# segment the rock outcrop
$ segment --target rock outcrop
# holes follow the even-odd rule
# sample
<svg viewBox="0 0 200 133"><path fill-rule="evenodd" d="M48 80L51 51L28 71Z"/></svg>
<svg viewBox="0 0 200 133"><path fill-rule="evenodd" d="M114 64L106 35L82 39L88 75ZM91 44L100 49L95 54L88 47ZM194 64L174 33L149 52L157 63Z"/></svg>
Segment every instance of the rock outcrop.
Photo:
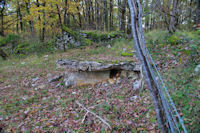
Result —
<svg viewBox="0 0 200 133"><path fill-rule="evenodd" d="M67 49L81 46L85 45L89 45L93 42L91 40L87 39L78 32L77 31L73 31L73 30L65 26L63 26L63 35L61 35L61 36L57 38L56 43L56 49L60 49L63 50Z"/></svg>
<svg viewBox="0 0 200 133"><path fill-rule="evenodd" d="M70 35L66 32L64 32L63 35L60 36L56 41L56 45L57 47L55 48L63 50L68 49L71 47L77 47L81 46L81 42L80 41L75 39L74 37Z"/></svg>

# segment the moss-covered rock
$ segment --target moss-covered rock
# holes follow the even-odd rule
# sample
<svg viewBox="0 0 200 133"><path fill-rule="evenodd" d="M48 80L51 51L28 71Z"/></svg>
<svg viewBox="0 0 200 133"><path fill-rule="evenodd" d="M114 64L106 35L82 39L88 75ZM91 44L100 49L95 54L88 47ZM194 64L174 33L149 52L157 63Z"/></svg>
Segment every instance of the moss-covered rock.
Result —
<svg viewBox="0 0 200 133"><path fill-rule="evenodd" d="M125 56L132 57L133 55L133 53L126 52L122 52L121 55L121 56Z"/></svg>
<svg viewBox="0 0 200 133"><path fill-rule="evenodd" d="M118 32L102 32L94 30L95 31L81 31L81 34L87 38L93 41L94 42L105 42L110 41L116 38L119 38L124 36L122 32L116 31Z"/></svg>
<svg viewBox="0 0 200 133"><path fill-rule="evenodd" d="M92 41L88 39L84 38L84 36L82 36L79 32L75 31L73 31L73 30L69 28L64 25L63 26L63 30L76 41L80 42L82 46L83 45L91 45Z"/></svg>

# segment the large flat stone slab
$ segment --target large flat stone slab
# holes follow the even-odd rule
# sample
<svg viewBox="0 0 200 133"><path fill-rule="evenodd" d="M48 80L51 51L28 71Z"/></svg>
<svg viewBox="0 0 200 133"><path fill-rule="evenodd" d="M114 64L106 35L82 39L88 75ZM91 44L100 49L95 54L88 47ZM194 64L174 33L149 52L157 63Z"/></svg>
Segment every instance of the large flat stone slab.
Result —
<svg viewBox="0 0 200 133"><path fill-rule="evenodd" d="M110 63L104 64L106 63L100 63L92 61L85 61L69 60L63 60L61 59L56 62L58 67L62 68L66 68L71 70L74 71L102 71L114 69L120 70L133 71L140 71L140 65L132 62L126 62L114 63Z"/></svg>

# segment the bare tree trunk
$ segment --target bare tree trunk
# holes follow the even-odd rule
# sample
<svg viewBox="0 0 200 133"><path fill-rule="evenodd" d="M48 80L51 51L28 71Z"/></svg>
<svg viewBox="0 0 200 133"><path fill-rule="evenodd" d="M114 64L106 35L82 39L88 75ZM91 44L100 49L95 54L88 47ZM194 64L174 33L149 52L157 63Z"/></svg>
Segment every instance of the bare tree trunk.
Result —
<svg viewBox="0 0 200 133"><path fill-rule="evenodd" d="M24 29L23 28L23 21L22 19L21 8L18 0L17 3L18 9L18 13L20 20L20 28L22 33Z"/></svg>
<svg viewBox="0 0 200 133"><path fill-rule="evenodd" d="M90 6L91 10L90 10L92 15L91 18L91 22L93 26L95 20L94 15L95 17L94 12L93 0L90 1Z"/></svg>
<svg viewBox="0 0 200 133"><path fill-rule="evenodd" d="M160 126L162 130L162 132L167 132L165 126L164 126L165 124L163 118L163 114L162 112L160 103L157 101L160 101L158 95L158 91L157 91L155 83L153 81L152 73L147 60L144 46L145 46L144 34L143 31L141 21L141 13L139 0L137 0L137 4L136 5L136 1L128 0L129 5L131 12L131 18L132 32L134 40L134 44L138 55L144 69L144 73L146 78L146 80L148 84L150 94L153 100L155 106L157 118ZM137 9L137 5L138 7L140 9Z"/></svg>
<svg viewBox="0 0 200 133"><path fill-rule="evenodd" d="M90 16L89 18L90 11L89 13L89 6L88 8L89 4L88 6L88 0L85 0L86 9L85 12L85 26L87 30L90 24L89 21Z"/></svg>
<svg viewBox="0 0 200 133"><path fill-rule="evenodd" d="M125 17L126 13L126 4L127 6L126 0L123 0L121 8L121 25L120 30L125 32L126 20L126 15Z"/></svg>
<svg viewBox="0 0 200 133"><path fill-rule="evenodd" d="M173 6L172 13L170 17L170 23L169 28L169 32L172 33L176 31L175 22L176 17L175 19L175 17L177 12L177 8L178 0L173 0Z"/></svg>
<svg viewBox="0 0 200 133"><path fill-rule="evenodd" d="M26 0L25 6L26 4L26 8L27 14L30 14L29 7L30 9L30 0L28 0L27 2ZM34 29L33 25L33 21L30 20L29 23L30 27L30 31L32 34L33 36L33 29Z"/></svg>
<svg viewBox="0 0 200 133"><path fill-rule="evenodd" d="M146 17L145 15L145 28L147 32L149 29L149 18L150 18L148 14ZM146 3L145 10L149 11L149 6L148 3L149 5L149 0L146 0Z"/></svg>
<svg viewBox="0 0 200 133"><path fill-rule="evenodd" d="M121 18L121 0L118 0L118 11L119 23L119 30L121 27L121 23L122 25Z"/></svg>
<svg viewBox="0 0 200 133"><path fill-rule="evenodd" d="M58 5L56 4L57 9L57 13L59 20L59 24L60 28L62 31L63 32L62 22L60 10Z"/></svg>
<svg viewBox="0 0 200 133"><path fill-rule="evenodd" d="M113 3L114 5L113 1L114 0L110 0L110 30L113 30Z"/></svg>
<svg viewBox="0 0 200 133"><path fill-rule="evenodd" d="M19 23L18 16L19 18L18 11L17 9L16 14L17 12L17 16L16 19L17 17L16 29L17 34L19 34Z"/></svg>
<svg viewBox="0 0 200 133"><path fill-rule="evenodd" d="M104 3L104 16L105 14L104 22L106 31L110 30L109 29L108 20L108 12L107 5L107 1L105 0Z"/></svg>
<svg viewBox="0 0 200 133"><path fill-rule="evenodd" d="M36 0L36 4L39 9L40 5L39 0ZM41 27L39 30L39 36L40 40L42 40L41 37ZM41 21L41 17L39 13L38 18L39 23ZM38 10L38 12L39 12L39 11Z"/></svg>
<svg viewBox="0 0 200 133"><path fill-rule="evenodd" d="M78 13L79 23L80 28L82 28L82 23L80 11L79 6L77 6Z"/></svg>
<svg viewBox="0 0 200 133"><path fill-rule="evenodd" d="M131 12L129 7L129 11L128 9L129 12L128 15L128 19L127 30L127 34L131 34Z"/></svg>
<svg viewBox="0 0 200 133"><path fill-rule="evenodd" d="M63 16L64 20L63 19L64 23L63 21L64 25L67 25L67 12L68 6L67 8L68 3L68 0L65 0L65 5L64 14L64 18Z"/></svg>
<svg viewBox="0 0 200 133"><path fill-rule="evenodd" d="M198 27L198 23L200 22L200 1L198 0L196 0L197 4L196 15L196 24Z"/></svg>
<svg viewBox="0 0 200 133"><path fill-rule="evenodd" d="M96 30L99 30L99 22L100 24L99 20L100 22L99 15L100 15L99 12L99 4L98 0L95 0L95 18Z"/></svg>
<svg viewBox="0 0 200 133"><path fill-rule="evenodd" d="M43 12L43 22L42 35L42 39L41 37L42 41L43 43L45 39L46 23L46 18L45 20L46 16L44 9L42 12ZM46 5L45 1L43 4L43 7L47 6Z"/></svg>
<svg viewBox="0 0 200 133"><path fill-rule="evenodd" d="M1 26L0 35L3 36L4 36L4 13L6 2L7 1L3 0L2 2L1 9L1 13L0 11L1 15L0 17L1 19Z"/></svg>

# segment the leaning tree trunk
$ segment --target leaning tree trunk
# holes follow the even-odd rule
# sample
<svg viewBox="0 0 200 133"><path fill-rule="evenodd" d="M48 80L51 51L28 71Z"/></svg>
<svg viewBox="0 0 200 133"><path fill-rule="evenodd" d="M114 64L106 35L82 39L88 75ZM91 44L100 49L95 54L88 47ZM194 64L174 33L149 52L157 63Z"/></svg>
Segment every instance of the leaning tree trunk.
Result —
<svg viewBox="0 0 200 133"><path fill-rule="evenodd" d="M136 1L128 0L129 8L130 6L131 16L132 33L133 35L135 48L136 50L143 67L144 71L143 71L145 75L147 83L149 88L150 94L154 103L157 117L158 122L163 132L166 132L165 123L163 118L164 116L162 110L162 104L159 102L160 100L158 96L158 92L157 87L156 89L157 83L156 85L152 76L152 70L147 58L145 50L145 42L144 35L142 27L141 16L142 18L141 11L141 7L139 0Z"/></svg>

